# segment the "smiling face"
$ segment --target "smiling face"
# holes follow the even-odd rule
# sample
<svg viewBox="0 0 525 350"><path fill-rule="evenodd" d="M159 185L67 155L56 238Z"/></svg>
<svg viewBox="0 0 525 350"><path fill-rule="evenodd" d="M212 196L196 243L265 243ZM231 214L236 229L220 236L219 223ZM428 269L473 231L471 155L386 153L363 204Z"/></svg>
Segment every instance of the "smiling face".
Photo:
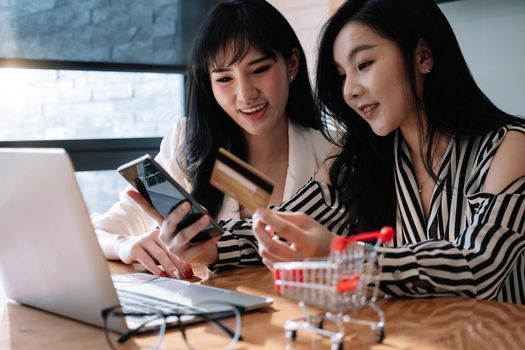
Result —
<svg viewBox="0 0 525 350"><path fill-rule="evenodd" d="M221 63L209 68L212 89L215 99L224 111L243 129L246 136L253 135L264 136L274 132L277 127L287 126L287 118L285 112L289 91L289 84L298 63L298 59L294 53L287 63L281 55L277 54L275 59L266 55L258 50L251 48L243 58L239 61L231 63L232 53L226 50L225 57L221 57L216 61Z"/></svg>
<svg viewBox="0 0 525 350"><path fill-rule="evenodd" d="M375 134L382 136L387 135L399 127L414 123L417 115L413 96L410 91L410 84L407 77L401 52L394 42L383 37L366 25L356 22L349 22L341 30L334 41L333 56L338 72L341 78L341 85L344 101L349 106L368 122Z"/></svg>

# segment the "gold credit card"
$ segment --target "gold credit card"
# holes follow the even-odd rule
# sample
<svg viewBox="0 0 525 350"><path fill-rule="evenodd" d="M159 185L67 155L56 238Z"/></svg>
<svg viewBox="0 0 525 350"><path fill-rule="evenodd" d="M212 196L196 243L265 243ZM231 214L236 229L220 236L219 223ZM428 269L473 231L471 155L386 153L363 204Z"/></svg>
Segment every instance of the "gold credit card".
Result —
<svg viewBox="0 0 525 350"><path fill-rule="evenodd" d="M231 153L221 147L215 162L210 181L213 186L236 200L243 206L251 211L268 206L274 186L273 181L263 174Z"/></svg>

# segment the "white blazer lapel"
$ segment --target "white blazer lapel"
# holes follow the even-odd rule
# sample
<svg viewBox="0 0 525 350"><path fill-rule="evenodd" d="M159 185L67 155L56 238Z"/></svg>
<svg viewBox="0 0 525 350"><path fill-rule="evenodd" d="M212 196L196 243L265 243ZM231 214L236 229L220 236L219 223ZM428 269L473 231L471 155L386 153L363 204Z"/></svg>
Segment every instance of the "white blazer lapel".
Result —
<svg viewBox="0 0 525 350"><path fill-rule="evenodd" d="M289 144L288 167L287 175L284 189L283 200L290 198L299 188L307 182L310 177L314 174L318 167L316 159L314 145L307 129L288 121L288 140Z"/></svg>

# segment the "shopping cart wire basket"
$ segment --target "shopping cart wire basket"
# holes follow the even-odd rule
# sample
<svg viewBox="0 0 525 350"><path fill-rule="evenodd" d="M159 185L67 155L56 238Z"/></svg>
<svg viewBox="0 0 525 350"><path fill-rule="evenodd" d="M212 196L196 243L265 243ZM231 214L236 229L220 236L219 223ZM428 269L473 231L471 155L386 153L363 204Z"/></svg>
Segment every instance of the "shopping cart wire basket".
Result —
<svg viewBox="0 0 525 350"><path fill-rule="evenodd" d="M331 253L327 258L314 260L278 263L274 263L274 284L276 292L282 296L297 300L305 316L296 320L288 320L285 325L285 334L289 341L295 341L298 330L306 330L330 338L332 350L342 350L344 338L346 334L345 324L350 323L368 326L374 333L375 342L381 342L384 337L384 315L382 311L375 303L378 293L380 271L377 265L377 248L383 243L391 241L394 235L394 230L390 227L385 227L379 231L363 233L347 237L335 237L331 243ZM370 307L377 316L376 320L372 320L352 317L353 312L366 306ZM330 310L321 315L311 314L307 311L306 304ZM333 322L337 327L338 331L329 331L323 327L326 320ZM374 244L363 242L375 240Z"/></svg>

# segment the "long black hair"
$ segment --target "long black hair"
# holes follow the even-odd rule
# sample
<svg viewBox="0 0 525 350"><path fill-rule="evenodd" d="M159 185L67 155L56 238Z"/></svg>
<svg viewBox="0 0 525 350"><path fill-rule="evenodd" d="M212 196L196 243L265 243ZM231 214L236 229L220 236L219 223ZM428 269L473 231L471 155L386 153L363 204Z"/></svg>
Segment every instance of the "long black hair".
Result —
<svg viewBox="0 0 525 350"><path fill-rule="evenodd" d="M224 195L209 184L209 180L218 148L223 147L245 160L247 152L245 139L240 128L216 101L212 92L209 69L228 48L233 47L233 59L229 64L238 62L254 47L275 60L279 54L287 61L295 48L299 51L299 67L295 78L291 84L286 109L286 113L291 121L303 126L317 129L321 129L321 118L314 101L312 88L309 80L305 54L295 33L289 23L272 5L262 0L236 0L220 3L210 10L196 34L189 57L186 100L188 109L186 135L183 147L183 154L187 165L186 169L193 186L193 194L208 210L212 216L218 215Z"/></svg>
<svg viewBox="0 0 525 350"><path fill-rule="evenodd" d="M349 0L343 4L324 26L321 36L316 79L316 96L324 113L341 124L345 133L342 150L334 160L329 174L331 182L338 188L341 201L347 205L350 230L366 230L377 229L384 225L394 225L396 203L394 180L393 133L385 137L377 136L363 119L344 102L340 81L333 59L333 48L335 39L342 28L351 21L366 25L382 36L394 42L400 50L403 57L405 73L408 78L418 113L418 126L426 125L426 129L420 128L418 139L427 141L425 148L420 150L427 172L435 179L437 178L432 169L433 157L432 149L438 134L462 138L480 135L517 120L496 107L483 93L476 84L468 68L450 24L433 0ZM424 40L432 52L433 62L432 71L426 75L422 96L418 96L416 88L415 65L415 54L420 39ZM422 115L426 115L425 124L421 121Z"/></svg>

